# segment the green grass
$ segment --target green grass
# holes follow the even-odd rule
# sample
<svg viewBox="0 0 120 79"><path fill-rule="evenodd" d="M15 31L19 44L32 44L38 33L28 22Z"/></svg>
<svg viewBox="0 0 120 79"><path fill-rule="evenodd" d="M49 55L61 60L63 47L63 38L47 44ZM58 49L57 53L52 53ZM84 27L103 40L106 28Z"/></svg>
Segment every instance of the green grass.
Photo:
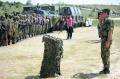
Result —
<svg viewBox="0 0 120 79"><path fill-rule="evenodd" d="M112 5L82 5L85 7L95 9L93 8L97 8L101 10L101 9L108 8L111 10L118 11L120 11L120 5L114 5L110 4Z"/></svg>
<svg viewBox="0 0 120 79"><path fill-rule="evenodd" d="M114 20L114 26L116 27L120 27L120 20ZM97 26L98 22L97 19L94 19L93 22L93 26Z"/></svg>
<svg viewBox="0 0 120 79"><path fill-rule="evenodd" d="M116 27L120 27L120 20L114 20L114 23Z"/></svg>
<svg viewBox="0 0 120 79"><path fill-rule="evenodd" d="M96 26L98 25L98 21L99 20L95 19L93 21L93 26L97 27Z"/></svg>
<svg viewBox="0 0 120 79"><path fill-rule="evenodd" d="M98 14L94 11L93 10L81 9L82 16L85 18L89 18L87 17L92 18L96 18L96 14Z"/></svg>

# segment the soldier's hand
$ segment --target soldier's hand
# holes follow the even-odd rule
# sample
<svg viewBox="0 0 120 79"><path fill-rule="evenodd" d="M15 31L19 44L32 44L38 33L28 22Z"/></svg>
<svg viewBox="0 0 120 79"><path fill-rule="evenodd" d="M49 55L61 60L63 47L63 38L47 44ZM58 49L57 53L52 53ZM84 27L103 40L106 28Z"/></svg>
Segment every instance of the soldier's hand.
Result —
<svg viewBox="0 0 120 79"><path fill-rule="evenodd" d="M105 46L105 48L109 48L110 46L110 41L106 41Z"/></svg>

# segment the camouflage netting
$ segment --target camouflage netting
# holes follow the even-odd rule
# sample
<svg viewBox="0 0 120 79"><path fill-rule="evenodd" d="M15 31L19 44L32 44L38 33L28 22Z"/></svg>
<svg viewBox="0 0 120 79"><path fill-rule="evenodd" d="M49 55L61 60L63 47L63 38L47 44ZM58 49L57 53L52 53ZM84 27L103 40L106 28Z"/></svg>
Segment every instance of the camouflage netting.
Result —
<svg viewBox="0 0 120 79"><path fill-rule="evenodd" d="M43 40L45 48L44 46L45 50L44 48L44 55L41 68L40 75L41 78L54 77L57 75L61 75L60 70L60 61L62 57L63 51L63 46L62 48L63 44L63 41L61 39L57 38L47 35L45 35L44 37L43 35Z"/></svg>

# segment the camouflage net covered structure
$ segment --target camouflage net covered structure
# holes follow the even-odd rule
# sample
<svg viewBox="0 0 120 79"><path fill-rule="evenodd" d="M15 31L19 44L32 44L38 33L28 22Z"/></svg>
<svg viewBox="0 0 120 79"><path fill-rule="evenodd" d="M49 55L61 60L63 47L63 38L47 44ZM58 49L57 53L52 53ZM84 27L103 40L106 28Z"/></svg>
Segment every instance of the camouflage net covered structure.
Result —
<svg viewBox="0 0 120 79"><path fill-rule="evenodd" d="M62 48L63 44L63 41L61 39L50 36L49 35L45 35L44 37L43 35L44 49L44 54L41 68L40 72L40 76L41 78L54 77L57 75L61 75L60 68L60 63L61 59L63 56L63 46Z"/></svg>

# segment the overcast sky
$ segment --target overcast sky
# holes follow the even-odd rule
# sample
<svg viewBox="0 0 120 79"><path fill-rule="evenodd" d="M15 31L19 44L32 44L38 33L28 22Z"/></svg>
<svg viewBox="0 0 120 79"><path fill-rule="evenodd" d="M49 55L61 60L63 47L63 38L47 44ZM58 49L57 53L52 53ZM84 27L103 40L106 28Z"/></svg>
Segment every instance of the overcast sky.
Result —
<svg viewBox="0 0 120 79"><path fill-rule="evenodd" d="M62 2L69 4L113 4L117 5L120 4L120 0L32 0L30 1L34 4L40 3L38 4L48 4L57 3L61 1ZM0 1L4 1L15 2L13 1L18 2L18 1L24 3L27 3L25 2L29 0L0 0Z"/></svg>

